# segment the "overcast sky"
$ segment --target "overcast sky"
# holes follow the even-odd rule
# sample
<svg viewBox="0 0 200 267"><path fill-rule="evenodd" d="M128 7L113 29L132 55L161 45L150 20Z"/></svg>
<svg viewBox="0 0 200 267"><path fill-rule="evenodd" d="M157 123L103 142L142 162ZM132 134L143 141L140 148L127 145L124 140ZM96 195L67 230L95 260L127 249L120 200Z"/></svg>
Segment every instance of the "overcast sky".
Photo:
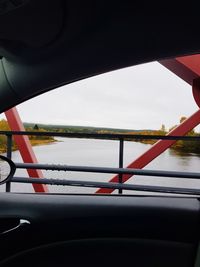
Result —
<svg viewBox="0 0 200 267"><path fill-rule="evenodd" d="M198 108L193 99L191 87L164 67L157 62L153 62L116 71L86 79L54 90L32 99L18 106L18 110L24 122L29 122L51 124L76 125L93 126L133 129L160 129L161 125L165 123L166 129L178 123L181 116L189 116L197 110Z"/></svg>

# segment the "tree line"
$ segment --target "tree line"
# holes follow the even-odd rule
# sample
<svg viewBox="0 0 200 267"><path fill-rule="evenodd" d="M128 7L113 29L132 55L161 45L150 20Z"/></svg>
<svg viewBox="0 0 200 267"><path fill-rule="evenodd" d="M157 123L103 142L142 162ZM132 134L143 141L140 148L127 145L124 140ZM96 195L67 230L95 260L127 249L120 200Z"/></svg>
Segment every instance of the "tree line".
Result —
<svg viewBox="0 0 200 267"><path fill-rule="evenodd" d="M200 141L196 140L193 141L189 140L188 141L184 140L179 140L173 145L169 148L171 149L186 153L193 153L200 154ZM146 135L165 135L172 131L172 130L178 126L179 125L175 125L170 128L168 132L164 124L162 124L160 129L156 131L141 131L137 134ZM155 140L141 139L143 140L133 140L135 141L144 143L149 144L153 144L157 141ZM189 136L200 137L200 134L195 132L195 130L193 129L186 135L184 136ZM180 123L181 123L188 118L185 117L181 117L180 119Z"/></svg>
<svg viewBox="0 0 200 267"><path fill-rule="evenodd" d="M35 131L46 132L54 130L61 132L72 132L75 128L75 132L79 132L100 133L118 134L149 135L165 135L177 126L176 124L167 131L165 126L166 125L162 124L159 130L136 130L112 129L100 128L88 127L76 126L73 130L71 126L62 128L58 128L58 126L52 126L48 127L48 125L44 125L44 128L35 124L25 124L26 131ZM193 141L179 140L170 148L178 151L188 153L195 153L200 154L200 142L196 140L197 141ZM32 145L37 145L49 143L56 140L51 136L39 136L31 135L29 137ZM0 135L0 153L4 153L6 151L7 139L5 135ZM141 142L147 144L154 144L157 140L143 139L139 139L129 138L129 141ZM6 120L2 119L0 122L0 131L10 131L10 128ZM192 136L199 137L200 134L195 132L195 130L191 130L186 136ZM180 124L187 118L185 117L180 117ZM16 150L17 148L16 144L13 141L13 150Z"/></svg>
<svg viewBox="0 0 200 267"><path fill-rule="evenodd" d="M46 144L52 142L56 141L55 140L52 136L38 136L30 135L29 138L32 145L37 145ZM0 135L0 153L5 153L7 149L7 137L4 135ZM11 130L7 121L3 119L1 120L0 121L0 131L9 131ZM43 132L47 132L47 130L41 128L40 129L36 123L34 126L35 127L25 127L25 130L28 131L36 132L38 131ZM17 146L13 139L12 148L12 150L17 150Z"/></svg>

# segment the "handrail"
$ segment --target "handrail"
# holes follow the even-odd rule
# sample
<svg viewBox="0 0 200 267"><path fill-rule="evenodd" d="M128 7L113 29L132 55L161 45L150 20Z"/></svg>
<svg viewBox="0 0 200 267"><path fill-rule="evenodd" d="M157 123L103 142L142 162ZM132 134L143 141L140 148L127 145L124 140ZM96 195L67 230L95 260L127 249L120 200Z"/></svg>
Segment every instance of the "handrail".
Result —
<svg viewBox="0 0 200 267"><path fill-rule="evenodd" d="M25 183L52 184L74 186L78 186L100 188L108 188L117 189L120 194L125 190L133 190L140 191L157 192L179 194L200 195L200 190L196 189L182 188L177 188L146 185L123 184L123 175L130 174L170 178L200 179L200 173L192 172L185 172L154 170L133 169L123 168L124 141L129 140L147 140L151 139L156 140L183 140L187 141L196 140L200 141L200 136L174 136L152 135L127 134L87 133L73 133L26 131L22 132L16 131L0 131L0 135L7 135L7 155L10 159L12 155L12 139L13 135L18 135L51 136L57 137L78 138L114 140L119 141L119 168L98 167L84 166L74 166L66 165L46 164L20 163L15 163L18 170L19 169L29 169L52 170L82 172L106 173L119 174L119 183L98 182L71 180L63 180L43 178L38 179L34 178L15 177L9 182L9 186L7 186L7 191L10 191L10 182Z"/></svg>
<svg viewBox="0 0 200 267"><path fill-rule="evenodd" d="M71 133L51 132L44 132L24 131L0 131L0 135L25 135L30 136L28 135L43 136L66 137L77 138L84 138L105 139L109 140L118 139L116 140L125 139L135 139L142 140L140 139L160 140L185 140L192 141L190 140L196 141L200 140L200 136L178 136L154 135L150 135L124 134L120 134L94 133Z"/></svg>
<svg viewBox="0 0 200 267"><path fill-rule="evenodd" d="M176 194L183 194L199 196L200 194L200 189L181 188L177 187L169 187L157 186L141 185L113 183L105 182L86 181L76 180L70 180L43 178L37 179L39 178L27 178L29 179L22 177L14 177L12 182L19 183L34 183L38 184L59 185L63 185L80 187L105 188L116 189L121 190L138 191L155 192L159 193Z"/></svg>
<svg viewBox="0 0 200 267"><path fill-rule="evenodd" d="M98 173L119 174L127 174L151 176L159 177L174 178L179 178L196 179L200 179L200 173L194 172L186 172L170 171L152 170L142 169L120 168L99 167L81 166L64 165L50 164L43 164L23 163L15 163L17 169L39 169L43 170L60 171L65 171L81 172Z"/></svg>

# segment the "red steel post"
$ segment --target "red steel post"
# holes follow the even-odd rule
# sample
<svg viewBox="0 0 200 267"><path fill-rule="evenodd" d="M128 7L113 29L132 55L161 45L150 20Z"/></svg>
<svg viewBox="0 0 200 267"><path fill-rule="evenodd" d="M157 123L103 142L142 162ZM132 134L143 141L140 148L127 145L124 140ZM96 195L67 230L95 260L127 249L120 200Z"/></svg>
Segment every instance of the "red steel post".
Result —
<svg viewBox="0 0 200 267"><path fill-rule="evenodd" d="M159 61L160 64L164 66L169 70L178 76L186 82L191 85L193 84L193 80L198 78L200 75L200 65L198 69L197 64L197 62L200 62L200 55L196 55L194 56L189 56L170 59Z"/></svg>
<svg viewBox="0 0 200 267"><path fill-rule="evenodd" d="M17 145L23 160L26 163L37 163L37 160L30 142L29 138L26 136L18 135L14 135L14 139ZM6 117L9 125L12 131L25 131L25 129L16 108L13 108L5 112ZM41 170L34 170L28 169L27 171L30 177L40 178L44 178ZM45 185L37 184L33 184L33 189L34 187L35 192L43 192L47 193L49 188Z"/></svg>

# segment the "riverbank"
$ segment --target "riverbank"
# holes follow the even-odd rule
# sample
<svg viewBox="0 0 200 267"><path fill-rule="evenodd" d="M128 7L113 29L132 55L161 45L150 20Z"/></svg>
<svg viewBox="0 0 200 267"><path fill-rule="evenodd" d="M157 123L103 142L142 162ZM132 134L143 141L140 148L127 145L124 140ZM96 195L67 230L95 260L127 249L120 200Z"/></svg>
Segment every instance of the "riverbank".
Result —
<svg viewBox="0 0 200 267"><path fill-rule="evenodd" d="M51 136L37 136L33 134L34 135L30 135L29 138L31 145L34 146L46 145L58 141ZM0 135L0 154L5 153L7 150L7 138L4 134ZM36 124L32 127L25 127L26 131L37 132L47 132L49 131L37 126L37 124ZM11 130L6 120L2 119L1 121L0 119L0 131L9 131ZM16 151L18 149L17 146L13 140L12 149L12 151Z"/></svg>
<svg viewBox="0 0 200 267"><path fill-rule="evenodd" d="M77 133L82 134L86 133L95 134L119 134L138 135L165 135L177 126L173 126L168 132L163 124L159 130L144 129L140 130L123 129L101 128L94 127L74 126L52 125L24 123L25 129L28 131L39 132L37 131L44 132L49 132L54 131L52 132L67 133ZM183 141L179 140L170 149L186 153L191 153L200 154L200 150L199 141ZM33 135L29 136L32 146L44 145L57 141L53 137L49 136L36 136ZM150 139L145 139L145 136L144 139L125 138L125 141L139 142L140 143L153 145L158 140ZM6 147L7 141L6 136L1 135L0 138L0 153L4 153L6 151ZM1 119L0 124L0 130L5 131L10 130L7 121ZM190 136L199 137L200 135L193 130L186 135ZM180 120L180 124L187 118L183 117ZM17 149L14 143L13 145L13 150Z"/></svg>
<svg viewBox="0 0 200 267"><path fill-rule="evenodd" d="M57 141L56 139L51 139L53 140L30 140L32 146L38 146L45 145L53 143Z"/></svg>
<svg viewBox="0 0 200 267"><path fill-rule="evenodd" d="M58 141L55 139L49 139L47 140L30 140L31 145L34 146L38 146L47 145ZM0 154L2 154L6 152L7 150L7 148L5 144L2 146L1 144L0 149ZM12 147L12 151L14 151L18 150L17 146L14 144Z"/></svg>
<svg viewBox="0 0 200 267"><path fill-rule="evenodd" d="M193 141L179 140L173 145L168 149L170 149L181 153L192 153L200 155L200 141ZM132 140L135 142L139 142L144 144L148 144L152 145L156 143L159 140ZM200 135L198 134L194 134L193 137L200 137ZM192 135L187 135L190 136Z"/></svg>

